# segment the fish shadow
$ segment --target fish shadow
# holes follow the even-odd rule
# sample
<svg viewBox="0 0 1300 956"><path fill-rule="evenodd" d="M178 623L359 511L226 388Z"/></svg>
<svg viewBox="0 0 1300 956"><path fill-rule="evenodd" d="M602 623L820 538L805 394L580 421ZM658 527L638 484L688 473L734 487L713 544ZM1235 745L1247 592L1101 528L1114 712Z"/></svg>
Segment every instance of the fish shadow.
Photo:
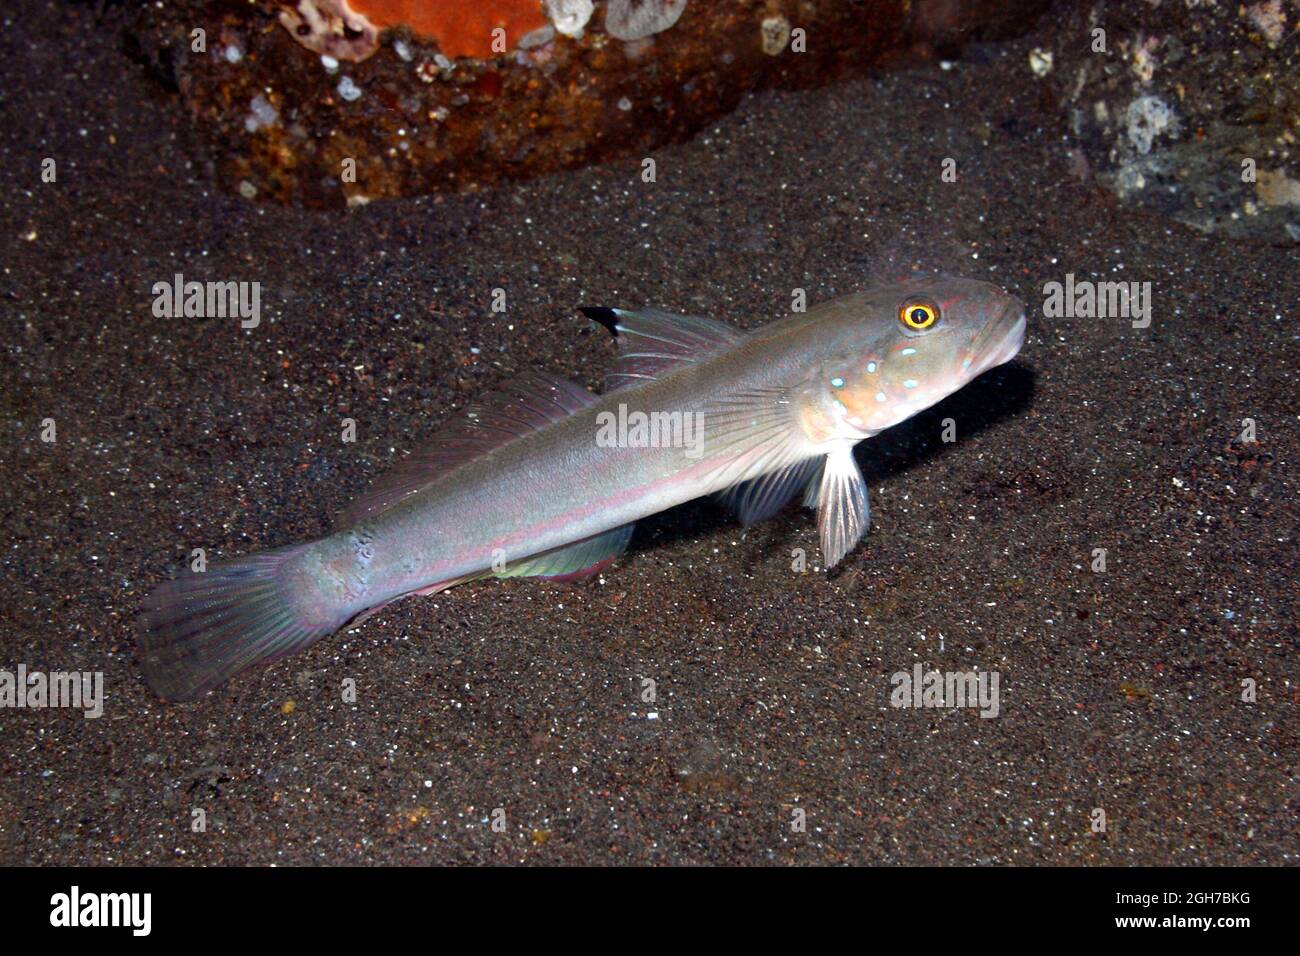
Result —
<svg viewBox="0 0 1300 956"><path fill-rule="evenodd" d="M858 444L854 452L868 488L929 462L954 443L944 441L945 419L952 419L956 432L956 445L1006 419L1014 417L1031 406L1035 389L1035 373L1028 367L1015 362L994 368L943 400L902 423ZM734 517L718 502L706 496L638 521L628 551L639 552L706 537L726 528L741 531ZM754 553L751 563L757 566L766 550L785 547L797 534L802 539L805 531L789 517L800 507L796 498L782 511L777 520L743 529L743 536L761 535L765 546Z"/></svg>
<svg viewBox="0 0 1300 956"><path fill-rule="evenodd" d="M858 445L855 453L868 488L924 464L955 444L959 448L964 440L1024 411L1031 406L1035 387L1035 375L1032 369L1013 362L988 371L958 391L906 421ZM955 441L943 441L944 422L951 418L955 432Z"/></svg>

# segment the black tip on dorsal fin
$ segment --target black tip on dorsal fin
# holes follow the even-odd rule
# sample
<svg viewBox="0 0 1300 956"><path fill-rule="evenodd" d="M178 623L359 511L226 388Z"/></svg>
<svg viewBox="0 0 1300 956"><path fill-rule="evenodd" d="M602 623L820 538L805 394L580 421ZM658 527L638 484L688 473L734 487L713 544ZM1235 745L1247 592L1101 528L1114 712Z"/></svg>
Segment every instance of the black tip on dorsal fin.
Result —
<svg viewBox="0 0 1300 956"><path fill-rule="evenodd" d="M619 319L615 309L602 307L579 307L579 310L591 320L603 326L614 336L618 338L618 325Z"/></svg>

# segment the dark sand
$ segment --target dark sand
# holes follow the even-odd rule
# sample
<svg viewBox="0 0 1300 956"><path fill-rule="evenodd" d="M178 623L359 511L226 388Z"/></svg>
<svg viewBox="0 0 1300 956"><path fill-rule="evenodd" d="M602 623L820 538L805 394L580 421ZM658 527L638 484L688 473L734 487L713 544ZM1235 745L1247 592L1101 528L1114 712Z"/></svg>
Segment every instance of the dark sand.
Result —
<svg viewBox="0 0 1300 956"><path fill-rule="evenodd" d="M1034 39L971 53L950 72L931 67L816 92L759 96L687 145L658 152L658 184L642 185L633 161L471 195L372 205L347 215L264 208L216 191L182 144L186 121L121 54L115 17L31 4L0 33L3 316L2 668L104 670L109 697L101 720L57 710L0 712L0 862L73 863L1296 863L1296 588L1296 252L1214 238L1125 207L1072 172L1063 122L1025 66ZM477 584L397 605L300 656L244 676L196 705L161 705L140 680L132 624L145 592L180 566L191 546L230 556L314 537L377 473L465 404L523 369L544 368L597 385L614 346L573 312L576 304L649 304L757 325L785 314L796 286L814 302L918 266L1000 281L1031 305L1030 337L1020 358L858 452L873 491L874 529L834 574L791 572L791 548L817 549L814 518L796 509L745 533L706 501L642 523L629 554L601 577L573 586L525 581ZM914 665L999 672L1001 714L890 708L890 675ZM180 270L188 278L262 282L264 323L154 318L149 288ZM1042 285L1066 276L1153 282L1154 323L1041 317ZM58 159L58 185L40 184L42 157ZM959 160L960 182L940 182L942 157ZM1257 421L1258 446L1237 441L1244 417ZM358 442L339 442L341 418L357 420ZM938 440L943 417L958 421L957 444ZM508 312L488 311L492 288L507 290ZM1089 570L1092 549L1108 549L1108 573ZM56 420L57 444L37 440L43 418ZM637 698L645 677L658 683L653 708ZM355 679L360 702L341 702L343 679ZM1093 808L1105 809L1107 833L1089 831ZM793 808L807 811L807 833L791 832ZM1240 700L1244 678L1258 682L1258 702ZM486 824L494 807L506 810L504 834ZM207 833L190 832L195 808L207 812Z"/></svg>

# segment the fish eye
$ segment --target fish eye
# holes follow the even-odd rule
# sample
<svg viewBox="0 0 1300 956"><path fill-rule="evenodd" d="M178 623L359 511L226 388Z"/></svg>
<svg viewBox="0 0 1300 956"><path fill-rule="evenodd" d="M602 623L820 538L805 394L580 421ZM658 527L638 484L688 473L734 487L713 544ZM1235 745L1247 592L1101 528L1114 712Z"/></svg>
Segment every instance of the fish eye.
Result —
<svg viewBox="0 0 1300 956"><path fill-rule="evenodd" d="M909 300L899 307L899 320L908 328L919 331L927 329L934 325L939 317L939 310L935 305L924 301Z"/></svg>

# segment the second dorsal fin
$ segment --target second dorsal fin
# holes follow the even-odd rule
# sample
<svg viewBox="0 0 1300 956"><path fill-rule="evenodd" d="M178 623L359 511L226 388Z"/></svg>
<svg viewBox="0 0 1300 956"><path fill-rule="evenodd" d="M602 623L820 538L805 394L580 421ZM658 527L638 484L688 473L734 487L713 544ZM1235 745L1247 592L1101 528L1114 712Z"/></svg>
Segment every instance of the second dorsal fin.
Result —
<svg viewBox="0 0 1300 956"><path fill-rule="evenodd" d="M655 309L631 310L585 307L580 311L615 335L620 349L620 356L606 379L606 392L639 385L655 379L675 368L692 363L736 344L746 336L744 331L714 319L675 314Z"/></svg>
<svg viewBox="0 0 1300 956"><path fill-rule="evenodd" d="M597 401L598 397L574 383L560 377L526 372L483 403L468 406L461 421L447 427L377 480L371 488L340 516L339 527L349 527L358 521L384 511L453 469L489 453L521 436L563 419Z"/></svg>

